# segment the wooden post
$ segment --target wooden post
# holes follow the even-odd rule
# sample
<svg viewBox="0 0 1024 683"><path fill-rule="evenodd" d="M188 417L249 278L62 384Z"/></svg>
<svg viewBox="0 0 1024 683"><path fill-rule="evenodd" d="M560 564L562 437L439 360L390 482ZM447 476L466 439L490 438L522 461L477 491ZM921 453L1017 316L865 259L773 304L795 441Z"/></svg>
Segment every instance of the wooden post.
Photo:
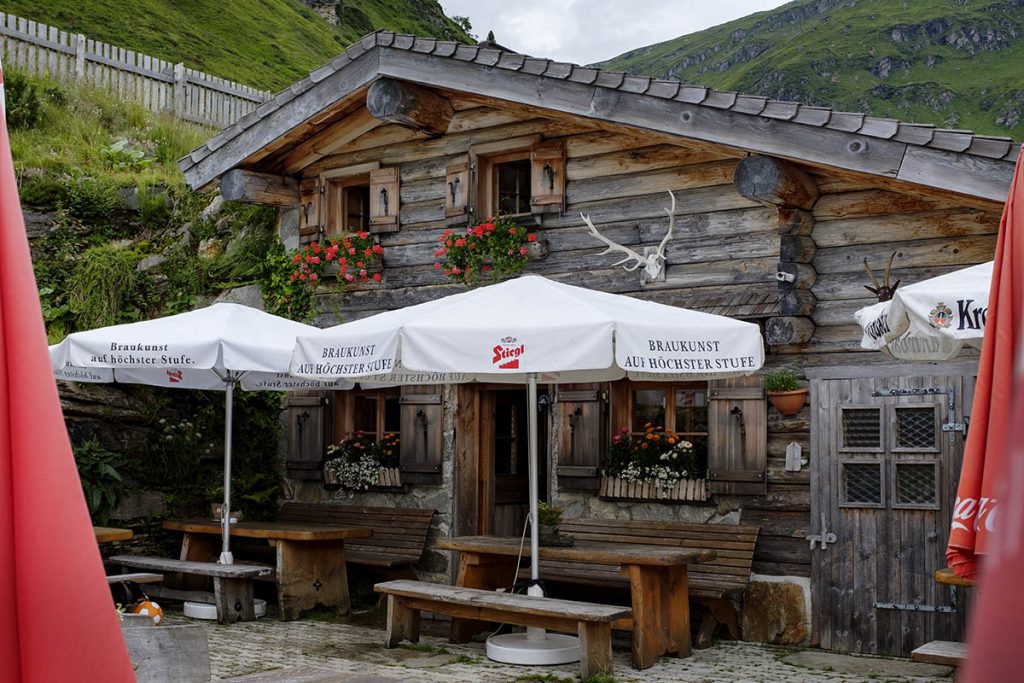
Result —
<svg viewBox="0 0 1024 683"><path fill-rule="evenodd" d="M418 609L408 607L402 597L391 594L387 595L387 609L385 643L385 648L395 648L403 639L414 643L419 642L420 626L420 613Z"/></svg>
<svg viewBox="0 0 1024 683"><path fill-rule="evenodd" d="M815 332L815 324L807 317L775 317L767 319L765 328L766 334L766 340L769 345L783 345L800 344L809 342Z"/></svg>
<svg viewBox="0 0 1024 683"><path fill-rule="evenodd" d="M739 161L734 176L734 184L738 192L744 197L766 205L808 209L812 207L818 198L819 191L813 178L795 166L779 159L762 156L751 156Z"/></svg>
<svg viewBox="0 0 1024 683"><path fill-rule="evenodd" d="M222 176L220 184L221 195L226 200L287 208L298 206L300 202L299 185L298 181L292 177L260 173L238 169L233 169Z"/></svg>
<svg viewBox="0 0 1024 683"><path fill-rule="evenodd" d="M186 112L186 91L187 85L185 64L181 63L176 63L173 68L174 84L173 112L176 117L182 117Z"/></svg>
<svg viewBox="0 0 1024 683"><path fill-rule="evenodd" d="M74 37L75 51L75 67L74 71L76 81L81 81L85 79L86 73L86 37L82 34L76 34Z"/></svg>
<svg viewBox="0 0 1024 683"><path fill-rule="evenodd" d="M432 90L415 84L389 78L381 78L372 84L367 93L366 108L377 119L427 133L433 137L445 134L455 111L448 100Z"/></svg>
<svg viewBox="0 0 1024 683"><path fill-rule="evenodd" d="M586 680L601 674L611 674L613 667L611 645L611 625L606 622L590 622L580 621L578 625L578 633L580 644L580 652L581 666L580 675L582 680Z"/></svg>

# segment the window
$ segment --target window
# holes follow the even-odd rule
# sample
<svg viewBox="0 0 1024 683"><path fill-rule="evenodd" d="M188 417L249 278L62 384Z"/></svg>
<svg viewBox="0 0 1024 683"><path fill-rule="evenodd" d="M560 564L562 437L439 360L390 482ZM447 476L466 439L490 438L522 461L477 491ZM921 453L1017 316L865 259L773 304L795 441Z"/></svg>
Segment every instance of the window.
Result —
<svg viewBox="0 0 1024 683"><path fill-rule="evenodd" d="M564 208L565 194L565 168L564 145L560 140L541 142L539 136L475 145L469 154L476 166L475 215L478 219L499 214L507 216L526 216L560 211ZM458 176L458 160L454 160L447 174L451 199L446 205L446 211L456 212L460 206L456 184Z"/></svg>
<svg viewBox="0 0 1024 683"><path fill-rule="evenodd" d="M327 237L360 231L369 231L370 223L370 212L369 208L370 188L368 175L327 181L327 190L328 216L325 228Z"/></svg>
<svg viewBox="0 0 1024 683"><path fill-rule="evenodd" d="M693 444L699 472L706 471L708 459L708 393L705 383L688 383L686 384L658 385L634 384L629 397L629 428L634 438L642 437L648 424L678 433Z"/></svg>
<svg viewBox="0 0 1024 683"><path fill-rule="evenodd" d="M371 392L354 392L352 396L352 431L367 434L372 434L377 441L389 434L400 433L401 427L400 402L401 398L398 390L388 390Z"/></svg>

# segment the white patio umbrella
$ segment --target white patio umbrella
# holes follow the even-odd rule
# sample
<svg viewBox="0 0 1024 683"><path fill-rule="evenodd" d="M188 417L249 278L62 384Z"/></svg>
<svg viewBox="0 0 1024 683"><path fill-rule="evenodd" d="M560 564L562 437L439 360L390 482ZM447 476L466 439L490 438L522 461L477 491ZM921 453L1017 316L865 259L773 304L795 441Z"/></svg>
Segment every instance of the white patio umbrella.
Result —
<svg viewBox="0 0 1024 683"><path fill-rule="evenodd" d="M531 533L531 594L538 594L537 467L537 384L612 380L626 376L640 380L712 379L752 374L763 365L763 342L757 325L728 318L562 284L537 276L523 277L299 336L291 368L292 374L317 379L346 378L382 384L402 383L409 374L433 373L435 383L472 381L523 383L528 384L529 482ZM493 637L488 642L489 658L522 663L555 663L578 660L578 644L566 646L566 636L546 636L542 629L528 629L524 644L522 633ZM533 658L546 640L558 654Z"/></svg>
<svg viewBox="0 0 1024 683"><path fill-rule="evenodd" d="M909 360L947 360L959 354L964 343L980 346L984 333L993 267L993 261L942 275L899 288L891 300L862 308L856 312L855 316L863 331L861 347L874 350L885 349L898 358Z"/></svg>
<svg viewBox="0 0 1024 683"><path fill-rule="evenodd" d="M50 348L51 362L56 379L87 382L116 382L168 387L225 391L224 474L224 496L221 564L233 564L229 539L231 500L232 404L234 389L286 391L296 389L351 388L351 381L321 382L289 376L288 371L296 336L318 329L239 304L221 303L189 312L146 321L112 326L74 333Z"/></svg>

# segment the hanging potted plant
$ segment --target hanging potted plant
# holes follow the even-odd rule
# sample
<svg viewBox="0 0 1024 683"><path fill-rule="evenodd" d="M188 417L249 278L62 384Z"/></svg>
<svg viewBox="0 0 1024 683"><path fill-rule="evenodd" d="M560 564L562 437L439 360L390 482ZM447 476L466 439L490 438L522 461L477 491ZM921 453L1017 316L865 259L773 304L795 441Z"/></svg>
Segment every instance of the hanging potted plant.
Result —
<svg viewBox="0 0 1024 683"><path fill-rule="evenodd" d="M793 416L801 412L805 403L809 389L799 385L797 374L792 370L783 368L766 372L763 377L764 386L769 399L776 410L783 416Z"/></svg>
<svg viewBox="0 0 1024 683"><path fill-rule="evenodd" d="M560 508L551 506L543 501L538 501L538 533L540 545L550 547L568 547L574 544L574 537L570 534L561 534L558 527L564 510Z"/></svg>
<svg viewBox="0 0 1024 683"><path fill-rule="evenodd" d="M444 232L434 256L444 260L435 262L434 267L453 281L460 283L473 283L482 276L500 278L520 272L530 257L538 258L546 254L546 248L536 233L513 222L508 218L500 216L496 218L487 218L480 224L469 227L463 236L451 229Z"/></svg>

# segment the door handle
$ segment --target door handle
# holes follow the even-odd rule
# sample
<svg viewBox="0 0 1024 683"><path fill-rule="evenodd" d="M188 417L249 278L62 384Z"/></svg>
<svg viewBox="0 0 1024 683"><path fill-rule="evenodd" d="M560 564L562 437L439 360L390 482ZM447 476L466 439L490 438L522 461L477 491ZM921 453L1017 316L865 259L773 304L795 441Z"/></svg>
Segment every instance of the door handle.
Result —
<svg viewBox="0 0 1024 683"><path fill-rule="evenodd" d="M825 513L821 513L821 522L819 534L805 536L805 539L809 541L810 550L814 550L816 545L820 543L821 551L827 551L828 544L833 544L837 542L837 538L836 534L827 530Z"/></svg>

